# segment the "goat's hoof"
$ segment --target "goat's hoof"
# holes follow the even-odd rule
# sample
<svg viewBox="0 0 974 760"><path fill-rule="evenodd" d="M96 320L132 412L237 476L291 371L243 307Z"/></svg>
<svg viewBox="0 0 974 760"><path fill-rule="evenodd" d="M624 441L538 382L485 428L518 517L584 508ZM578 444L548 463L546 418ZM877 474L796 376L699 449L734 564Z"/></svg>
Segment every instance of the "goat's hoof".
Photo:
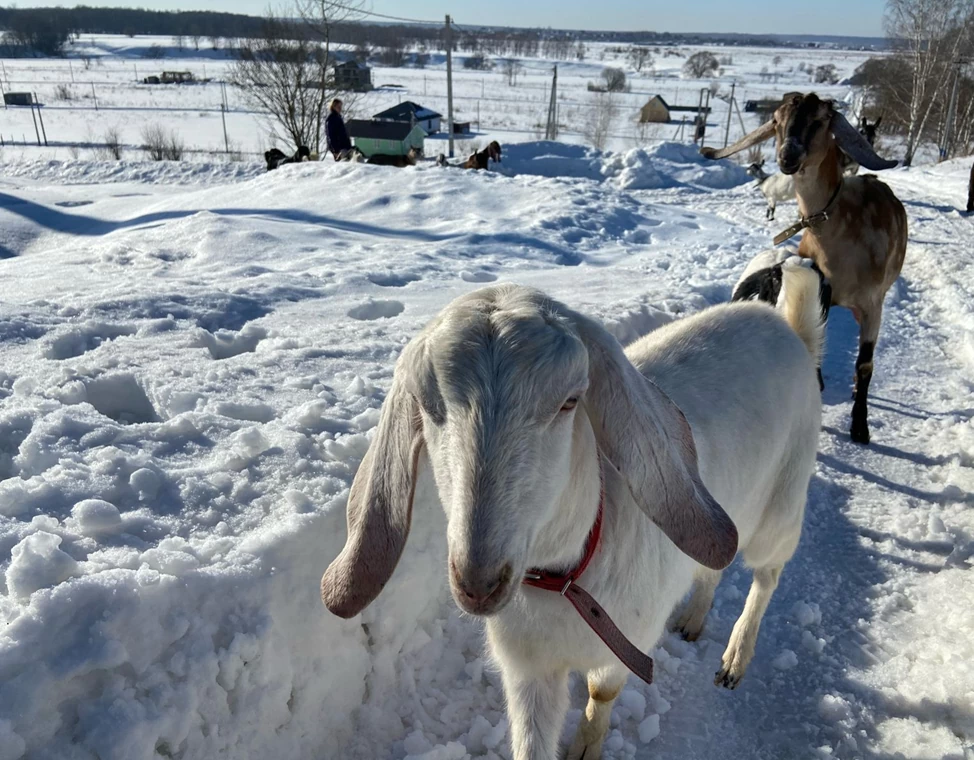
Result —
<svg viewBox="0 0 974 760"><path fill-rule="evenodd" d="M714 682L715 686L722 687L732 690L736 689L740 682L744 674L733 674L729 668L724 667L715 674Z"/></svg>
<svg viewBox="0 0 974 760"><path fill-rule="evenodd" d="M696 642L699 638L702 632L702 628L690 626L688 623L683 625L679 625L675 630L681 637L684 640L688 642Z"/></svg>
<svg viewBox="0 0 974 760"><path fill-rule="evenodd" d="M850 435L853 442L863 445L869 445L870 441L870 433L867 424L858 424L854 422L850 430Z"/></svg>

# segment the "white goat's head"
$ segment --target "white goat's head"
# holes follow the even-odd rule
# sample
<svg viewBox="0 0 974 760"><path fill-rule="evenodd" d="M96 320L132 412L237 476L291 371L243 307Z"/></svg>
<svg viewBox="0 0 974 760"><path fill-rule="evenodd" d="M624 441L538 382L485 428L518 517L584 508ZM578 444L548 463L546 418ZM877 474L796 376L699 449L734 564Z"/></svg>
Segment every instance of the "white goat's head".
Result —
<svg viewBox="0 0 974 760"><path fill-rule="evenodd" d="M684 552L709 567L722 568L732 560L737 550L736 528L700 481L691 429L678 408L631 365L617 342L600 325L531 289L507 285L484 288L455 300L408 345L397 363L393 384L382 411L377 434L353 482L348 505L348 541L322 578L322 600L331 611L345 618L357 614L379 594L395 568L408 534L417 469L425 451L447 516L451 590L459 606L472 614L491 615L509 602L531 561L535 537L558 514L557 498L569 477L574 416L585 412L603 452L625 477L635 502Z"/></svg>
<svg viewBox="0 0 974 760"><path fill-rule="evenodd" d="M788 93L772 119L734 144L722 149L704 148L700 151L705 157L713 159L724 158L776 137L778 166L783 174L791 175L822 163L836 146L863 167L872 170L888 169L896 166L897 162L885 160L878 156L866 138L836 109L833 101L820 99L816 94ZM838 160L837 151L832 158Z"/></svg>

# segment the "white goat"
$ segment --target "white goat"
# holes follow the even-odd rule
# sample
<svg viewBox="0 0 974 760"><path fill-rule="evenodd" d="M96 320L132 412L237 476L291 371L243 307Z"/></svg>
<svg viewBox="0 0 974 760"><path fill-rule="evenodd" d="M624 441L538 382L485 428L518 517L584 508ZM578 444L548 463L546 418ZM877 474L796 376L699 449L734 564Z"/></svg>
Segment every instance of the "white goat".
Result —
<svg viewBox="0 0 974 760"><path fill-rule="evenodd" d="M734 689L751 661L761 618L799 539L808 484L814 466L821 412L812 351L821 338L816 279L808 269L787 270L790 326L777 310L757 303L725 304L667 325L630 346L627 352L597 323L534 290L512 285L487 287L455 300L404 348L373 440L348 495L348 543L322 577L322 599L330 611L348 619L368 605L387 583L405 546L417 479L432 477L447 517L450 589L460 609L485 617L490 650L500 668L506 692L515 760L555 760L568 701L568 677L571 670L586 672L590 700L567 757L599 759L613 703L628 678L627 671L563 596L522 585L529 568L576 568L601 514L601 543L579 581L643 652L661 637L667 616L696 580L696 588L678 625L690 641L700 634L722 572L739 548L755 575L744 610L731 635L715 683Z"/></svg>
<svg viewBox="0 0 974 760"><path fill-rule="evenodd" d="M794 177L780 173L769 176L764 170L764 159L759 162L753 163L746 170L749 175L755 178L759 188L767 200L766 218L772 221L775 217L776 203L796 200L796 193Z"/></svg>
<svg viewBox="0 0 974 760"><path fill-rule="evenodd" d="M785 247L769 249L759 252L749 263L740 277L732 292L732 301L761 301L784 309L790 300L783 286L785 278L784 271L786 267L806 267L814 271L819 281L818 291L822 322L827 322L832 300L832 289L829 281L814 262L797 256L797 248ZM820 389L824 391L824 383L819 362L817 370ZM816 351L820 358L824 348L821 344Z"/></svg>

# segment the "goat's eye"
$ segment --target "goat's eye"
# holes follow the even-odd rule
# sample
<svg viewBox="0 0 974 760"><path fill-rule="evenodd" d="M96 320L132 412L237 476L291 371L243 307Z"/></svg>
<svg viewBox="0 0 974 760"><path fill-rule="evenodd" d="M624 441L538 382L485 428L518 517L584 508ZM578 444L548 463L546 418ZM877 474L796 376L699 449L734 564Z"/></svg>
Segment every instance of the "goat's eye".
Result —
<svg viewBox="0 0 974 760"><path fill-rule="evenodd" d="M567 412L572 410L576 408L578 401L578 397L569 397L562 406L561 409L562 412Z"/></svg>

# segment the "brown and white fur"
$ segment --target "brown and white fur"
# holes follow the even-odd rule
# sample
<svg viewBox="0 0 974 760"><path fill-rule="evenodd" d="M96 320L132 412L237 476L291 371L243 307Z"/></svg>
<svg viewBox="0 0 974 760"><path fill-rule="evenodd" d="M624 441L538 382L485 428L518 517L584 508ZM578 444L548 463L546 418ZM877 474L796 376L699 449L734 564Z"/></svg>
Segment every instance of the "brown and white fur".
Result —
<svg viewBox="0 0 974 760"><path fill-rule="evenodd" d="M492 141L486 148L471 155L463 165L465 169L487 170L489 167L489 161L493 160L496 163L501 163L502 153L500 144L496 141Z"/></svg>
<svg viewBox="0 0 974 760"><path fill-rule="evenodd" d="M822 337L815 273L800 266L786 273L793 303L782 311L757 303L725 304L660 328L625 351L601 325L532 289L511 285L486 287L452 301L403 351L373 439L348 495L348 542L321 579L322 600L329 610L345 619L357 615L383 590L405 547L415 495L433 485L447 517L448 577L454 600L465 613L485 617L489 647L500 668L506 694L515 760L557 760L560 731L569 705L568 677L571 670L586 673L590 699L567 758L598 760L614 702L629 673L563 597L520 584L528 568L568 569L578 562L598 509L601 465L605 475L605 503L601 546L579 581L643 652L659 640L670 612L696 581L695 591L678 625L689 640L700 634L723 569L740 550L755 579L714 683L734 689L752 658L761 619L800 535L807 489L815 463L821 412L814 353Z"/></svg>
<svg viewBox="0 0 974 760"><path fill-rule="evenodd" d="M804 231L797 254L812 259L832 284L832 304L850 308L860 327L859 352L856 362L851 440L867 445L871 439L868 424L868 391L873 372L873 356L880 329L884 297L901 272L906 252L908 233L906 211L891 189L874 175L843 177L840 165L840 148L859 164L870 170L890 169L897 163L879 158L866 139L835 108L833 103L811 94L788 94L771 120L735 144L721 150L706 148L701 153L710 158L723 158L775 137L780 171L794 176L800 214L806 219L824 210L838 191L827 220Z"/></svg>

